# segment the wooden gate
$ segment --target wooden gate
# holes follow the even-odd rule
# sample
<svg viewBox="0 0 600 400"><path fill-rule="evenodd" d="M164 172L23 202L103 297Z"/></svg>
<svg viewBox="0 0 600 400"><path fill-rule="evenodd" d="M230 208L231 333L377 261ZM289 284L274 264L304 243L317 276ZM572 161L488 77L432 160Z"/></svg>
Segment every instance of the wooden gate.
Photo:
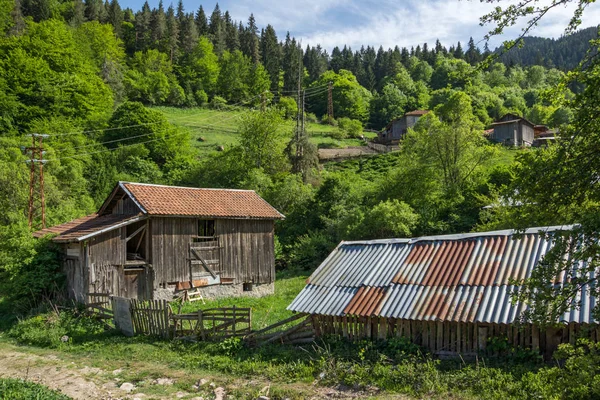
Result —
<svg viewBox="0 0 600 400"><path fill-rule="evenodd" d="M202 310L192 313L173 315L171 317L174 322L174 334L175 338L194 341L199 340L220 340L232 337L243 337L251 332L251 308L239 308L234 306L230 308L215 308Z"/></svg>
<svg viewBox="0 0 600 400"><path fill-rule="evenodd" d="M166 339L170 337L171 327L170 329L171 309L166 300L162 300L142 301L131 299L130 304L131 316L135 334L153 335L162 337Z"/></svg>

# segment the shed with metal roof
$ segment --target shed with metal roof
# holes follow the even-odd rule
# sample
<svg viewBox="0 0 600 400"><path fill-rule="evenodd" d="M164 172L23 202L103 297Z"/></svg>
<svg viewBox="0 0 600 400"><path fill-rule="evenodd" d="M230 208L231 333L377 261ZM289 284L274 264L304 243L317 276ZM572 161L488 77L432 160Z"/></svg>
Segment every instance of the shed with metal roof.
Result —
<svg viewBox="0 0 600 400"><path fill-rule="evenodd" d="M55 235L51 239L62 247L64 268L67 276L69 296L84 303L92 293L108 294L140 299L171 298L178 291L200 290L206 296L259 295L272 293L275 276L274 265L274 221L284 217L252 190L211 189L119 182L96 213L36 232L35 236Z"/></svg>
<svg viewBox="0 0 600 400"><path fill-rule="evenodd" d="M579 305L563 315L558 322L563 324L561 328L541 332L535 326L525 325L517 328L515 324L527 306L519 302L513 302L511 295L517 288L512 283L528 277L553 244L551 233L571 227L544 227L518 232L510 230L406 239L341 242L308 279L305 287L288 307L291 311L312 314L318 332L340 334L352 338L403 335L436 352L474 352L485 347L489 337L503 336L514 344L551 351L561 342L573 340L576 334L589 330L595 339L600 339L596 321L590 312L596 301L585 286L578 299ZM562 277L558 277L555 283L560 285Z"/></svg>

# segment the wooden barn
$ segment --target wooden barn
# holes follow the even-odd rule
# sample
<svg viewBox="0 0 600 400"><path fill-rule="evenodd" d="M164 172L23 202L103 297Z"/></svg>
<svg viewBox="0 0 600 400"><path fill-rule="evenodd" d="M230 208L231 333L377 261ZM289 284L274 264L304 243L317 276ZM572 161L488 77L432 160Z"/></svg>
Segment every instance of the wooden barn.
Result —
<svg viewBox="0 0 600 400"><path fill-rule="evenodd" d="M53 241L61 245L64 255L64 268L67 278L69 296L84 303L89 293L105 293L139 299L171 299L176 292L198 288L205 297L244 295L257 296L272 293L275 276L274 263L274 221L284 217L252 190L205 189L119 182L97 213L36 232L37 237L54 234Z"/></svg>
<svg viewBox="0 0 600 400"><path fill-rule="evenodd" d="M535 133L534 128L534 124L526 119L514 114L506 114L499 120L492 124L493 131L489 136L490 140L509 146L516 146L520 147L525 146L531 146L534 140Z"/></svg>
<svg viewBox="0 0 600 400"><path fill-rule="evenodd" d="M515 324L526 307L524 303L512 303L510 294L517 288L511 284L511 278L518 280L528 276L552 245L552 232L561 228L531 228L520 235L510 230L492 232L429 237L351 242L342 242L338 246L308 279L305 287L287 309L311 315L317 334L338 334L350 339L381 338L403 336L439 355L472 354L484 350L492 337L504 338L512 345L538 350L548 356L562 343L575 341L579 336L600 340L600 330L591 313L595 300L585 285L578 299L580 303L556 321L560 327L543 330L534 325Z"/></svg>
<svg viewBox="0 0 600 400"><path fill-rule="evenodd" d="M415 111L408 112L401 117L390 122L383 131L379 132L378 137L378 142L384 144L398 144L400 140L402 140L407 133L409 128L413 128L421 117L429 112L428 110L413 110Z"/></svg>

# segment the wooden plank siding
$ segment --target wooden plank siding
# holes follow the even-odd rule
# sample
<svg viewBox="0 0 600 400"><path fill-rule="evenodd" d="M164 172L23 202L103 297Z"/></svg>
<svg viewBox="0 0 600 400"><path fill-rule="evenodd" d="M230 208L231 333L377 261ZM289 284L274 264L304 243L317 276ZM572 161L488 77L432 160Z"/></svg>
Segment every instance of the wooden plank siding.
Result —
<svg viewBox="0 0 600 400"><path fill-rule="evenodd" d="M222 277L234 278L234 283L252 282L257 283L270 283L274 281L275 277L274 232L274 224L272 220L217 220L215 224L215 233L219 238L221 249Z"/></svg>
<svg viewBox="0 0 600 400"><path fill-rule="evenodd" d="M442 356L454 354L473 354L484 351L493 352L498 349L488 348L489 338L500 338L507 341L511 347L519 347L539 351L548 359L561 343L574 343L577 338L589 338L595 341L600 340L600 326L587 324L572 324L559 328L550 328L543 330L531 325L518 326L497 324L420 321L373 317L368 318L352 316L337 317L331 316L313 315L312 320L317 336L330 335L340 335L349 340L376 339L384 339L394 337L407 337L414 343L432 352Z"/></svg>
<svg viewBox="0 0 600 400"><path fill-rule="evenodd" d="M151 219L151 248L152 254L151 263L155 273L154 277L155 285L165 288L168 282L173 282L190 281L189 244L197 234L197 219L193 218L159 217L155 217Z"/></svg>
<svg viewBox="0 0 600 400"><path fill-rule="evenodd" d="M219 238L220 252L220 264L218 269L222 277L233 278L235 283L251 282L258 283L272 283L275 277L274 236L274 224L272 220L230 220L222 219L215 221L215 235ZM181 282L190 280L190 261L189 246L198 234L198 219L194 218L166 217L153 217L150 222L152 235L151 243L152 253L151 263L155 272L155 283L162 287L169 282Z"/></svg>

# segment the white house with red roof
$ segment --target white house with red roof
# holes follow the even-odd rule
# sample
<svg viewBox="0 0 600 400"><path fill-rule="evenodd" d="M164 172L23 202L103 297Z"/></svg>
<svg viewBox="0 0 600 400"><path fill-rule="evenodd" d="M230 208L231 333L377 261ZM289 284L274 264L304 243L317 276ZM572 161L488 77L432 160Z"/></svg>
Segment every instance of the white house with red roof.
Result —
<svg viewBox="0 0 600 400"><path fill-rule="evenodd" d="M56 226L36 232L34 236L56 235L51 239L61 246L69 296L81 302L86 302L90 294L100 293L140 299L172 298L175 293L186 290L199 290L207 297L246 295L257 296L272 293L275 276L274 221L285 217L252 190L246 190L193 188L124 182L119 182L96 213Z"/></svg>

